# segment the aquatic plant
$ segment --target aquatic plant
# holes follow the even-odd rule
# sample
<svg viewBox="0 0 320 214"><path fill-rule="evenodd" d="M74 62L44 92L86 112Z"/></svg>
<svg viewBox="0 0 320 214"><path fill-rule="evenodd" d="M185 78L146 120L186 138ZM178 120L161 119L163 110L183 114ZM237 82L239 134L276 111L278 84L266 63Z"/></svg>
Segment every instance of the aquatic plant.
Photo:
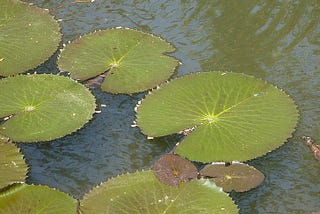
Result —
<svg viewBox="0 0 320 214"><path fill-rule="evenodd" d="M188 182L192 180L201 179L203 178L212 180L217 186L222 187L225 192L230 192L233 190L237 192L243 192L255 188L261 184L264 180L264 176L262 172L253 167L243 163L235 162L231 163L219 162L214 162L214 163L205 165L199 172L197 167L190 161L175 154L165 154L155 161L152 169L155 175L161 182L170 186L178 187L182 182ZM203 165L201 163L201 168Z"/></svg>
<svg viewBox="0 0 320 214"><path fill-rule="evenodd" d="M178 187L181 182L188 182L186 181L197 179L198 174L198 170L197 169L193 163L177 155L173 154L165 154L157 160L154 164L152 169L157 178L162 182L168 185Z"/></svg>
<svg viewBox="0 0 320 214"><path fill-rule="evenodd" d="M181 184L178 188L166 185L159 181L154 175L151 170L118 176L117 178L112 178L96 187L86 194L80 202L80 209L81 213L103 213L107 211L110 213L174 213L178 214L193 213L238 213L238 209L230 197L212 182L208 180L197 180Z"/></svg>
<svg viewBox="0 0 320 214"><path fill-rule="evenodd" d="M0 115L3 119L0 124L0 154L8 154L8 156L0 156L0 213L11 213L48 211L56 213L98 213L107 211L113 213L201 213L237 213L238 209L230 197L214 184L220 185L226 191L246 191L259 185L264 180L264 175L254 168L245 164L231 162L235 160L244 161L266 154L283 144L291 135L297 123L298 113L293 101L287 94L274 86L256 78L242 74L215 72L194 73L175 79L168 83L163 83L171 77L179 63L177 59L166 54L176 50L171 44L154 35L127 28L112 28L87 34L69 43L63 48L58 60L58 66L62 72L68 72L72 78L83 81L101 75L105 77L101 87L103 91L113 93L135 93L154 88L159 85L159 89L153 90L137 106L137 124L146 135L155 137L179 133L186 135L176 148L173 154L164 155L154 164L153 169L119 176L112 178L96 187L86 194L77 208L77 200L57 190L43 186L20 184L15 182L24 182L27 169L23 156L10 140L17 142L33 142L53 140L76 131L92 118L95 108L95 100L92 94L82 85L66 77L50 74L21 75L0 79ZM57 22L44 10L16 0L5 0L0 3L0 54L0 76L9 76L26 71L40 64L52 54L60 40L61 36ZM197 169L188 159L203 162L224 161L232 164L207 165L199 173Z"/></svg>
<svg viewBox="0 0 320 214"><path fill-rule="evenodd" d="M27 172L28 168L27 164L25 162L23 154L20 153L20 151L13 143L9 142L4 142L0 140L0 189L8 185L19 182L25 182Z"/></svg>
<svg viewBox="0 0 320 214"><path fill-rule="evenodd" d="M247 75L236 73L210 72L200 72L180 77L160 86L159 89L151 91L137 106L136 123L143 133L152 137L157 137L177 133L187 132L188 134L176 148L174 152L191 160L205 162L224 161L222 162L245 161L263 155L275 149L284 143L291 135L298 121L298 112L293 100L283 91L266 82Z"/></svg>
<svg viewBox="0 0 320 214"><path fill-rule="evenodd" d="M0 123L0 134L8 137L15 142L26 142L49 141L64 136L73 132L80 128L91 119L95 109L95 99L88 89L69 78L50 74L33 74L31 75L21 75L0 79L0 117L4 117L4 122Z"/></svg>
<svg viewBox="0 0 320 214"><path fill-rule="evenodd" d="M6 214L27 213L57 213L72 214L76 213L77 204L77 200L66 194L62 192L47 186L35 185L29 185L24 183L22 184L15 184L7 187L0 192L0 213Z"/></svg>
<svg viewBox="0 0 320 214"><path fill-rule="evenodd" d="M261 184L264 180L264 175L260 171L253 167L243 163L234 163L230 164L220 163L215 163L207 165L199 172L201 176L208 178L214 181L217 186L222 187L225 192L230 192L233 190L237 192L243 192L255 188Z"/></svg>
<svg viewBox="0 0 320 214"><path fill-rule="evenodd" d="M37 66L42 63L52 55L57 49L61 39L60 26L53 16L49 14L48 10L42 9L27 3L16 0L0 0L0 48L0 76L8 76L24 72Z"/></svg>
<svg viewBox="0 0 320 214"><path fill-rule="evenodd" d="M104 74L106 76L101 86L103 91L117 94L120 93L126 93L128 94L145 91L154 87L170 78L178 64L178 60L165 54L169 52L173 52L175 49L171 44L156 36L139 31L127 28L110 28L112 29L101 30L90 34L84 35L68 44L62 51L58 60L58 66L62 72L68 72L72 78L79 80L85 80L96 77L97 75Z"/></svg>

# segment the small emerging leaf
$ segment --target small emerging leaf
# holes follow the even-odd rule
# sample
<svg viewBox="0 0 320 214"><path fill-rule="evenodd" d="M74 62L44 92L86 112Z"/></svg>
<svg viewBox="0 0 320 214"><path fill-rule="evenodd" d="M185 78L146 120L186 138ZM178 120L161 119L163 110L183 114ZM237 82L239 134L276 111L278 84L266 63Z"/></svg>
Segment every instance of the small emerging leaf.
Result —
<svg viewBox="0 0 320 214"><path fill-rule="evenodd" d="M153 167L153 170L158 179L162 182L168 185L178 187L179 183L189 181L197 178L198 172L197 168L189 161L177 155L171 154L166 154L159 158L155 163Z"/></svg>
<svg viewBox="0 0 320 214"><path fill-rule="evenodd" d="M253 167L246 164L238 163L234 163L226 167L224 164L219 164L207 165L200 171L200 175L202 176L211 178L218 186L222 187L224 191L229 192L233 190L238 192L242 192L247 191L254 188L258 186L262 183L264 179L264 175L260 171Z"/></svg>

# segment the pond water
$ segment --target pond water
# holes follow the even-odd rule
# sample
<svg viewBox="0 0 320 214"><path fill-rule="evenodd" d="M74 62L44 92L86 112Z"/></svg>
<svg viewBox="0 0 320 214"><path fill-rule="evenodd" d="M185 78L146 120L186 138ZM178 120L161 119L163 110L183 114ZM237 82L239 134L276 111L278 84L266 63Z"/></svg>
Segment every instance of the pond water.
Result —
<svg viewBox="0 0 320 214"><path fill-rule="evenodd" d="M243 1L159 0L98 0L86 3L76 3L72 0L27 0L43 8L48 8L55 17L61 21L63 42L75 39L82 34L109 27L124 26L156 34L170 42L178 49L173 55L183 63L178 69L174 77L191 72L217 70L247 73L266 80L285 90L295 100L300 112L300 122L294 135L281 148L249 162L264 173L266 178L263 184L256 189L243 193L232 193L231 195L240 208L240 213L310 213L320 211L320 161L315 160L308 148L300 138L304 135L309 135L320 144L320 1L257 1L251 0ZM125 95L114 95L103 93L98 89L92 89L101 113L96 115L84 128L69 136L50 142L35 144L19 144L31 167L28 180L29 183L44 184L60 189L78 198L93 187L108 178L124 173L149 168L159 156L171 150L174 144L179 140L179 136L170 136L150 141L137 129L129 127L135 118L134 106L145 94ZM57 72L56 55L35 70L39 72Z"/></svg>

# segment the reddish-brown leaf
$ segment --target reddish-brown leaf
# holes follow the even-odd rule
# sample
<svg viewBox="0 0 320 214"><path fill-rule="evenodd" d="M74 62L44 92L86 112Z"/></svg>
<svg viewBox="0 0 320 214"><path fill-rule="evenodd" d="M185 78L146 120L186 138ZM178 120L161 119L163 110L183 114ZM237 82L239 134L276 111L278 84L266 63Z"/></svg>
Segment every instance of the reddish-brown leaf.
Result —
<svg viewBox="0 0 320 214"><path fill-rule="evenodd" d="M181 182L185 182L197 178L198 173L197 169L190 161L183 158L177 155L171 154L166 154L159 158L155 163L153 167L153 170L157 178L162 182L168 185L178 187L179 183Z"/></svg>

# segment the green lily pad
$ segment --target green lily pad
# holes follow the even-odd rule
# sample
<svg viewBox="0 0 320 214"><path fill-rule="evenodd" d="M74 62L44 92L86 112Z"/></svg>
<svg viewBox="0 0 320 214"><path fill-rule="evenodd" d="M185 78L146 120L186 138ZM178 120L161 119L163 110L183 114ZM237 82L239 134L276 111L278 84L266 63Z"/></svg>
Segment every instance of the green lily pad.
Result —
<svg viewBox="0 0 320 214"><path fill-rule="evenodd" d="M227 166L224 164L215 164L207 165L200 171L200 175L203 176L208 177L214 181L216 185L222 187L224 191L229 192L233 190L240 192L244 192L257 187L264 181L264 176L262 172L253 167L246 164L240 163L233 163Z"/></svg>
<svg viewBox="0 0 320 214"><path fill-rule="evenodd" d="M49 14L48 10L42 9L32 5L16 0L1 0L0 5L0 76L7 76L19 73L24 72L37 66L42 63L52 55L56 51L61 38L60 28L59 24L55 21L53 16Z"/></svg>
<svg viewBox="0 0 320 214"><path fill-rule="evenodd" d="M8 185L19 182L25 182L28 167L24 160L24 156L21 154L19 150L13 143L9 142L1 142L1 139L0 141L0 189Z"/></svg>
<svg viewBox="0 0 320 214"><path fill-rule="evenodd" d="M80 201L80 209L81 213L119 213L142 214L146 213L159 214L170 214L203 213L238 213L238 210L232 199L213 183L208 180L199 180L183 183L177 188L166 185L160 182L149 169L148 171L138 172L131 174L122 175L116 178L111 179L97 187L83 197L85 198Z"/></svg>
<svg viewBox="0 0 320 214"><path fill-rule="evenodd" d="M219 161L230 162L234 160L243 161L262 155L282 145L291 135L296 125L298 118L298 112L293 100L283 91L263 81L247 75L236 73L208 72L201 72L177 78L155 90L145 98L137 108L137 124L146 135L153 137L162 136L180 132L187 129L191 131L176 148L175 153L192 160L204 162L215 162Z"/></svg>
<svg viewBox="0 0 320 214"><path fill-rule="evenodd" d="M174 58L164 54L176 50L173 46L162 39L153 35L127 28L114 28L100 31L85 35L69 43L63 50L58 60L58 65L61 71L69 72L72 78L79 80L86 80L95 77L108 71L105 79L101 87L103 91L114 93L125 93L129 94L144 91L154 87L168 79L173 73L179 61Z"/></svg>
<svg viewBox="0 0 320 214"><path fill-rule="evenodd" d="M10 138L9 138L6 136L0 134L0 143L5 143L10 142Z"/></svg>
<svg viewBox="0 0 320 214"><path fill-rule="evenodd" d="M157 160L153 166L153 171L157 178L162 182L168 185L178 187L181 182L185 182L189 181L193 179L197 179L198 173L198 171L194 164L188 160L174 154L165 154Z"/></svg>
<svg viewBox="0 0 320 214"><path fill-rule="evenodd" d="M55 213L72 214L76 213L77 200L66 194L60 191L50 188L46 186L41 186L22 184L18 184L11 186L0 192L0 213L3 214L31 213Z"/></svg>
<svg viewBox="0 0 320 214"><path fill-rule="evenodd" d="M95 109L95 100L92 94L82 85L66 77L49 74L34 74L32 75L21 75L5 78L0 80L0 117L6 117L6 120L0 124L0 134L4 135L16 142L32 142L53 140L71 133L82 127L87 122L91 119Z"/></svg>

